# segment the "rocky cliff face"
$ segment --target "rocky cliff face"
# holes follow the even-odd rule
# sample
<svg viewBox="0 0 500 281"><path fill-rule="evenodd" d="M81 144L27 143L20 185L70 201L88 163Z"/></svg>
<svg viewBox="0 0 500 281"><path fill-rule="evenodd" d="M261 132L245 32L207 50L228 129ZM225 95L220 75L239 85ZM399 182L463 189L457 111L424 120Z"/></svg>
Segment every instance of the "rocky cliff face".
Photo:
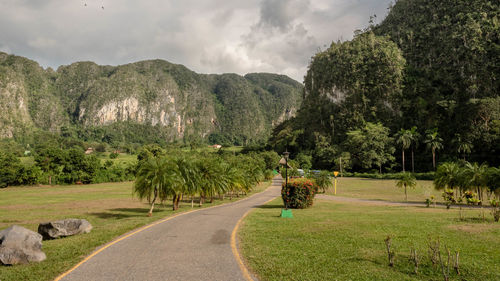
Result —
<svg viewBox="0 0 500 281"><path fill-rule="evenodd" d="M20 57L0 53L0 137L11 137L29 130L38 128L58 132L62 126L75 126L81 128L105 128L120 123L142 125L159 132L169 141L191 136L205 137L216 134L234 142L248 142L266 137L273 126L287 115L293 114L300 105L303 85L285 76L272 74L250 74L244 77L235 74L217 75L201 75L191 71L182 65L176 65L160 60L143 61L119 66L100 66L92 62L79 62L66 66L62 66L56 71L43 69L36 62Z"/></svg>

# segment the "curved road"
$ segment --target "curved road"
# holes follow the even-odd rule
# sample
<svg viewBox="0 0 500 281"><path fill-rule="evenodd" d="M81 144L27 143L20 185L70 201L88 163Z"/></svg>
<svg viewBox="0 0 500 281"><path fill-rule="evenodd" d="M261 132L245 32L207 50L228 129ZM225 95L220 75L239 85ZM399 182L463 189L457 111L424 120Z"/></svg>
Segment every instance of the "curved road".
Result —
<svg viewBox="0 0 500 281"><path fill-rule="evenodd" d="M231 234L240 220L250 209L258 206L280 195L281 177L273 179L273 185L265 191L233 203L186 213L159 223L127 237L111 245L104 245L104 250L98 250L96 254L65 275L61 280L196 280L249 280L249 276L245 277L238 260L233 253L233 248L231 244Z"/></svg>

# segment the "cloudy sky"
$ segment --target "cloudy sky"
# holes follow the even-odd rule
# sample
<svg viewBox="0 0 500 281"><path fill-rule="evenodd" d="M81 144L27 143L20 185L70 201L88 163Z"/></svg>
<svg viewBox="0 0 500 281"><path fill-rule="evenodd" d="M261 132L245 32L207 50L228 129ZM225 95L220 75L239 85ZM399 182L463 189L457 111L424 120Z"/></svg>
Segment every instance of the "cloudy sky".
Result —
<svg viewBox="0 0 500 281"><path fill-rule="evenodd" d="M391 0L247 0L243 1L227 0L15 0L0 0L0 51L23 56L38 61L42 66L54 68L77 61L93 61L99 64L119 65L140 60L158 58L185 65L198 73L220 73L233 72L241 74L252 72L270 72L286 74L302 83L311 56L319 50L324 49L333 41L351 39L355 29L367 27L370 16L375 14L379 22L385 15Z"/></svg>

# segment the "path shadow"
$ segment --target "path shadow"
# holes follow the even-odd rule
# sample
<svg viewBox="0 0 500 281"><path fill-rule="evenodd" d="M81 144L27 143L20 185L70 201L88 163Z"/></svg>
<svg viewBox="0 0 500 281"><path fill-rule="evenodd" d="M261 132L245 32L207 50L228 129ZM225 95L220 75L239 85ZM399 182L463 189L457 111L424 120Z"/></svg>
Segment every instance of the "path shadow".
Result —
<svg viewBox="0 0 500 281"><path fill-rule="evenodd" d="M285 207L283 205L279 205L275 204L271 205L267 204L269 205L260 205L254 206L255 208L266 209L281 209Z"/></svg>
<svg viewBox="0 0 500 281"><path fill-rule="evenodd" d="M105 212L98 212L96 213L91 213L88 215L94 216L98 218L105 219L122 219L131 217L135 217L135 215L121 214L117 213Z"/></svg>
<svg viewBox="0 0 500 281"><path fill-rule="evenodd" d="M110 209L110 211L119 212L133 213L142 214L147 213L149 212L149 208L113 208L115 209Z"/></svg>

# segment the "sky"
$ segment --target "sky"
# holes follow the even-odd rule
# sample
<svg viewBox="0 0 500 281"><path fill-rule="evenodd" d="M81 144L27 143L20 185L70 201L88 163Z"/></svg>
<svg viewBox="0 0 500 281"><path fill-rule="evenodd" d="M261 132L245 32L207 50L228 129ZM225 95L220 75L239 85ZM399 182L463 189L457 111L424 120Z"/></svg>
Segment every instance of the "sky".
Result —
<svg viewBox="0 0 500 281"><path fill-rule="evenodd" d="M242 1L226 0L0 0L0 51L33 59L45 67L57 68L78 61L93 61L102 65L119 65L149 59L163 59L173 63L181 64L199 73L236 73L267 72L284 74L302 82L311 58L317 52L325 49L334 41L351 39L355 30L366 28L372 15L376 15L378 23L386 16L391 0L248 0Z"/></svg>

